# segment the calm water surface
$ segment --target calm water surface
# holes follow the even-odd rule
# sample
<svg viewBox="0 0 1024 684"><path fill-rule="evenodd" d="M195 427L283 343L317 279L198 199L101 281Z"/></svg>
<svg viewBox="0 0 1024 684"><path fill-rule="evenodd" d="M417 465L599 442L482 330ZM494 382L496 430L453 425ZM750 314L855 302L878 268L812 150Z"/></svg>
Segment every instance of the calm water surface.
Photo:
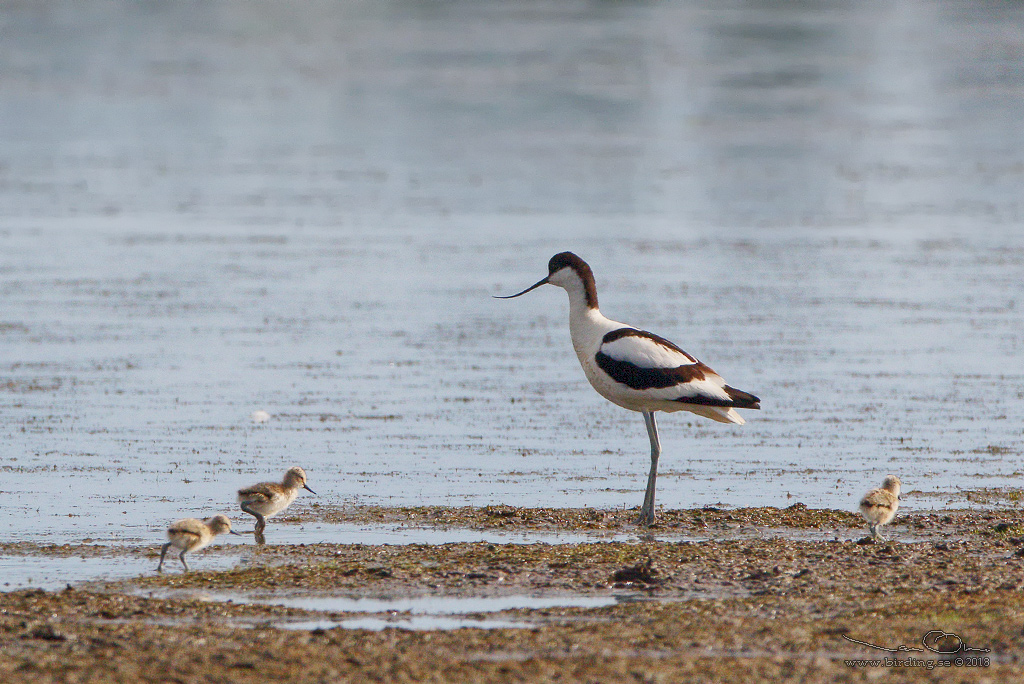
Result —
<svg viewBox="0 0 1024 684"><path fill-rule="evenodd" d="M295 5L246 1L201 4L15 2L0 27L0 539L156 541L173 518L233 511L235 489L301 464L319 497L303 494L300 503L637 507L642 501L649 449L641 417L606 403L588 387L570 347L565 293L547 287L515 301L492 300L538 281L551 254L569 248L591 262L606 315L665 335L764 402L741 428L676 414L663 417L660 505L808 505L853 509L858 495L896 471L909 491L906 507L962 505L961 489L1024 486L1024 296L1024 9L1007 2L442 2L311 2ZM255 409L272 414L264 425L249 420Z"/></svg>

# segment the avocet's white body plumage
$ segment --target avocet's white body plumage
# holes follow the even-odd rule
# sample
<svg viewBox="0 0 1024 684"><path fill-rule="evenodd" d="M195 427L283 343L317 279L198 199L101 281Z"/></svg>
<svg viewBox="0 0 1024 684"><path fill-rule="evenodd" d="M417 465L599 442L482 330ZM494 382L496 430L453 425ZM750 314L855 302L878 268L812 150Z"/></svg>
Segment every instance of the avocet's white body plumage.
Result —
<svg viewBox="0 0 1024 684"><path fill-rule="evenodd" d="M722 378L710 368L664 338L607 318L599 310L593 273L584 261L569 251L555 255L550 261L548 276L524 291L506 298L517 297L543 284L552 284L567 290L570 306L570 333L574 349L588 380L599 394L618 406L643 413L651 443L652 465L640 521L645 524L654 523L654 492L660 446L654 415L656 411L674 412L684 410L724 423L745 424L736 408L759 409L759 398L728 386Z"/></svg>
<svg viewBox="0 0 1024 684"><path fill-rule="evenodd" d="M582 313L570 313L571 324L570 328L573 345L586 377L599 394L616 405L638 412L657 411L673 412L686 410L723 423L745 424L745 419L733 408L686 403L687 399L714 399L725 402L730 401L723 379L691 356L648 337L634 335L624 336L609 342L602 341L607 334L620 330L635 330L625 324L608 319L597 309L586 309L584 304ZM684 367L703 368L704 378L684 381L665 387L633 388L616 380L597 364L598 353L602 353L613 360L640 368L673 370ZM574 305L570 298L570 310L581 308L578 304Z"/></svg>

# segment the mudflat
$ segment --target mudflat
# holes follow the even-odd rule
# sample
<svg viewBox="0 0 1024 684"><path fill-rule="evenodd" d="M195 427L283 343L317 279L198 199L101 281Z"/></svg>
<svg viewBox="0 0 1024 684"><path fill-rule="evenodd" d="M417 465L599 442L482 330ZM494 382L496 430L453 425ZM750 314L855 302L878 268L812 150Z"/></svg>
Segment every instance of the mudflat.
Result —
<svg viewBox="0 0 1024 684"><path fill-rule="evenodd" d="M1024 617L1024 512L1014 508L905 514L886 533L890 540L872 544L854 514L795 505L785 508L668 510L657 526L643 533L632 525L633 510L483 508L314 508L269 528L270 545L246 547L252 554L230 570L202 570L216 557L240 547L215 546L193 557L194 572L150 573L118 581L81 583L57 591L21 590L0 594L0 678L16 682L183 681L621 681L660 682L773 680L814 682L863 681L892 676L915 681L1009 681L1023 677L1021 621ZM277 543L297 521L393 523L454 529L608 533L608 539L581 543L462 543L386 545ZM5 544L3 555L106 557L157 561L157 547Z"/></svg>

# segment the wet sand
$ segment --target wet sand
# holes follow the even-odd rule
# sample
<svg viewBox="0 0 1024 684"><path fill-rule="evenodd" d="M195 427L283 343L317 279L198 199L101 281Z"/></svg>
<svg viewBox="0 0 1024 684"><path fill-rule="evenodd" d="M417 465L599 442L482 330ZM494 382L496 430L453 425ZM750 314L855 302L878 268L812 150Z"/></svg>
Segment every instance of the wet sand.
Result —
<svg viewBox="0 0 1024 684"><path fill-rule="evenodd" d="M58 591L22 590L0 594L0 676L17 681L260 681L266 677L308 681L751 681L861 681L897 674L887 667L851 667L845 660L896 656L846 640L844 636L877 646L919 648L925 634L937 629L980 651L952 654L949 667L932 651L898 653L900 659L916 657L926 665L901 668L900 676L913 681L1008 681L1023 676L1021 621L1024 617L1024 512L1014 509L907 514L888 531L889 542L869 543L855 515L795 505L786 509L666 510L662 524L637 541L558 544L457 543L438 545L271 544L250 548L251 558L228 571L204 570L210 559L232 548L216 546L192 557L193 573L151 573L121 581L84 583ZM328 513L366 523L388 516L419 525L537 528L570 531L580 524L612 531L629 525L630 512L507 508L496 510L450 509L352 509ZM6 544L3 554L141 556L156 564L158 548ZM499 609L459 609L460 601L494 599ZM658 536L682 533L711 535L699 541L663 541ZM430 623L438 611L464 628L444 629ZM550 606L514 608L525 597L550 599ZM271 525L268 536L285 539L293 523ZM433 613L415 608L426 599L436 599ZM577 605L584 599L608 598L606 605ZM379 599L365 609L355 599Z"/></svg>

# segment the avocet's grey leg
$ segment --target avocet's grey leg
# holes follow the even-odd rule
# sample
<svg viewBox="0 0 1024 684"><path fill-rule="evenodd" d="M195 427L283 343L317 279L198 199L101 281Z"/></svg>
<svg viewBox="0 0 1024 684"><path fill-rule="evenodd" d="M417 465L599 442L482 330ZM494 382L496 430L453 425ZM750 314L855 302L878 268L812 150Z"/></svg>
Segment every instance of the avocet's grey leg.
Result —
<svg viewBox="0 0 1024 684"><path fill-rule="evenodd" d="M240 507L245 512L255 517L256 521L254 532L257 536L261 536L265 528L266 520L264 516L258 512L250 508L247 503L242 503Z"/></svg>
<svg viewBox="0 0 1024 684"><path fill-rule="evenodd" d="M163 544L160 559L157 570L157 572L162 572L162 568L166 554L171 544L170 542Z"/></svg>
<svg viewBox="0 0 1024 684"><path fill-rule="evenodd" d="M654 412L645 412L643 414L651 445L651 465L644 502L641 511L638 524L649 526L655 523L655 495L658 461L661 453L661 449Z"/></svg>

